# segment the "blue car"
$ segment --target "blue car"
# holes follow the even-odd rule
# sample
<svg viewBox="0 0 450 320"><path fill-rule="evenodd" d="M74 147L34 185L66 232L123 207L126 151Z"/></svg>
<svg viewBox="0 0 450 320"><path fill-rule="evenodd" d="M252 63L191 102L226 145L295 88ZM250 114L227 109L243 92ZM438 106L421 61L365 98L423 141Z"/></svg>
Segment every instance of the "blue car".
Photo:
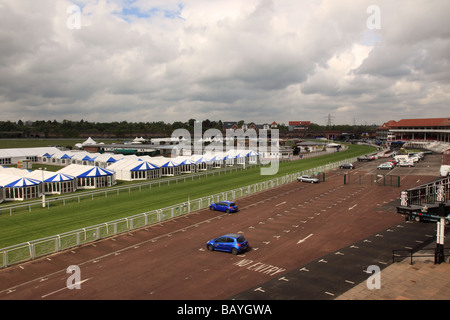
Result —
<svg viewBox="0 0 450 320"><path fill-rule="evenodd" d="M249 248L249 244L245 237L239 234L226 234L220 237L210 240L207 242L206 246L209 251L215 251L213 250L221 251L230 252L235 255L244 251Z"/></svg>
<svg viewBox="0 0 450 320"><path fill-rule="evenodd" d="M209 209L213 211L215 210L222 211L227 213L236 212L238 211L238 208L236 204L232 201L219 201L221 202L214 203L209 206Z"/></svg>

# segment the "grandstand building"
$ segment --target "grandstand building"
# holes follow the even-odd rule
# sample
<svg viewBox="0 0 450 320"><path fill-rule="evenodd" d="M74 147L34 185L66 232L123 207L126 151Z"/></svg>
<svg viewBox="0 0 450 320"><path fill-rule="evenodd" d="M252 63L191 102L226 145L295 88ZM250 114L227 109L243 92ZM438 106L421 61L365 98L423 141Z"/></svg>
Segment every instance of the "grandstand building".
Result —
<svg viewBox="0 0 450 320"><path fill-rule="evenodd" d="M381 141L382 144L389 146L395 141L401 141L413 146L426 148L438 152L443 152L450 149L450 117L444 118L433 118L411 119L404 119L397 121L392 120L385 123L381 126L377 128L377 139Z"/></svg>

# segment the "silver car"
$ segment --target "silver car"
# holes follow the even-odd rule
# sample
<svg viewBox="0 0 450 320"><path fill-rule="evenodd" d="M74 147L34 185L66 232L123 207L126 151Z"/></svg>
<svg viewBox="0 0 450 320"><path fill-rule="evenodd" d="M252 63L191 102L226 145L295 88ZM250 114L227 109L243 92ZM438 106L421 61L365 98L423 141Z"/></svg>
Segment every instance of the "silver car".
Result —
<svg viewBox="0 0 450 320"><path fill-rule="evenodd" d="M319 179L308 175L302 175L297 178L298 181L312 183L319 183Z"/></svg>

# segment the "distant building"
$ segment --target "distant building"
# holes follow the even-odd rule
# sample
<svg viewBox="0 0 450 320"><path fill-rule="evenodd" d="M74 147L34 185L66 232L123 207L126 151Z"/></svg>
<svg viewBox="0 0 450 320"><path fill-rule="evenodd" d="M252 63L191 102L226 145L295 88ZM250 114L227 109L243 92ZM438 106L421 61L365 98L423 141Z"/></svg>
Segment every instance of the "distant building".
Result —
<svg viewBox="0 0 450 320"><path fill-rule="evenodd" d="M305 131L309 130L311 123L310 121L289 121L289 130L290 132L301 131Z"/></svg>
<svg viewBox="0 0 450 320"><path fill-rule="evenodd" d="M230 130L230 129L234 130L238 128L238 122L234 122L226 121L221 123L223 124L223 131L226 132L226 130Z"/></svg>
<svg viewBox="0 0 450 320"><path fill-rule="evenodd" d="M411 119L404 119L397 121L392 120L385 123L381 126L377 128L377 139L388 145L393 141L402 141L407 142L411 141L430 142L437 142L450 143L450 117L445 118L433 118Z"/></svg>
<svg viewBox="0 0 450 320"><path fill-rule="evenodd" d="M250 129L254 129L257 132L262 129L265 130L277 129L278 125L275 121L270 124L266 123L262 124L256 124L252 122L242 124L242 128L241 126L239 129L238 122L233 122L227 121L229 122L223 122L223 131L225 134L228 130L232 130L241 129L244 131L246 131Z"/></svg>

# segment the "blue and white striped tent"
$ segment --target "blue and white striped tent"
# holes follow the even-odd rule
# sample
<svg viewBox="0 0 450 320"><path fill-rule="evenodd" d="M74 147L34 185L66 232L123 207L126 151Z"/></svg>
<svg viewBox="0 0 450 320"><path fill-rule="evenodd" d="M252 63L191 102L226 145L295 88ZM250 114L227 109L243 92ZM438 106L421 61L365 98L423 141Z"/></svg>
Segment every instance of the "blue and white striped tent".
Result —
<svg viewBox="0 0 450 320"><path fill-rule="evenodd" d="M110 176L114 175L114 172L110 170L98 167L95 167L85 166L87 170L77 176L77 178L97 177Z"/></svg>
<svg viewBox="0 0 450 320"><path fill-rule="evenodd" d="M82 161L94 162L96 158L95 156L93 157L91 157L87 155L83 157Z"/></svg>
<svg viewBox="0 0 450 320"><path fill-rule="evenodd" d="M115 184L115 172L111 170L102 168L96 166L73 164L63 168L56 173L58 173L75 177L77 182L77 189L83 189L87 188L89 189L108 186L111 186Z"/></svg>
<svg viewBox="0 0 450 320"><path fill-rule="evenodd" d="M56 174L44 180L44 182L48 183L55 182L71 181L75 179L75 177L69 175L58 173L56 173Z"/></svg>
<svg viewBox="0 0 450 320"><path fill-rule="evenodd" d="M42 183L41 182L41 181L35 179L24 177L22 177L18 179L5 185L4 186L4 187L9 188L18 188L32 186L36 186Z"/></svg>
<svg viewBox="0 0 450 320"><path fill-rule="evenodd" d="M152 161L148 161L139 159L130 159L126 158L118 161L108 166L108 169L113 170L116 174L116 179L119 180L131 181L136 180L142 180L153 179L161 177L161 171L160 166Z"/></svg>
<svg viewBox="0 0 450 320"><path fill-rule="evenodd" d="M38 198L41 194L41 182L42 181L26 177L21 177L5 174L3 172L0 176L0 186L2 186L2 200L23 200L27 199Z"/></svg>
<svg viewBox="0 0 450 320"><path fill-rule="evenodd" d="M70 175L59 173L52 172L48 171L35 170L30 173L27 177L40 181L44 181L43 189L46 194L59 194L68 193L72 192L76 190L76 184L75 177Z"/></svg>
<svg viewBox="0 0 450 320"><path fill-rule="evenodd" d="M158 169L159 167L147 161L140 161L140 163L135 167L129 170L132 171L145 171Z"/></svg>

